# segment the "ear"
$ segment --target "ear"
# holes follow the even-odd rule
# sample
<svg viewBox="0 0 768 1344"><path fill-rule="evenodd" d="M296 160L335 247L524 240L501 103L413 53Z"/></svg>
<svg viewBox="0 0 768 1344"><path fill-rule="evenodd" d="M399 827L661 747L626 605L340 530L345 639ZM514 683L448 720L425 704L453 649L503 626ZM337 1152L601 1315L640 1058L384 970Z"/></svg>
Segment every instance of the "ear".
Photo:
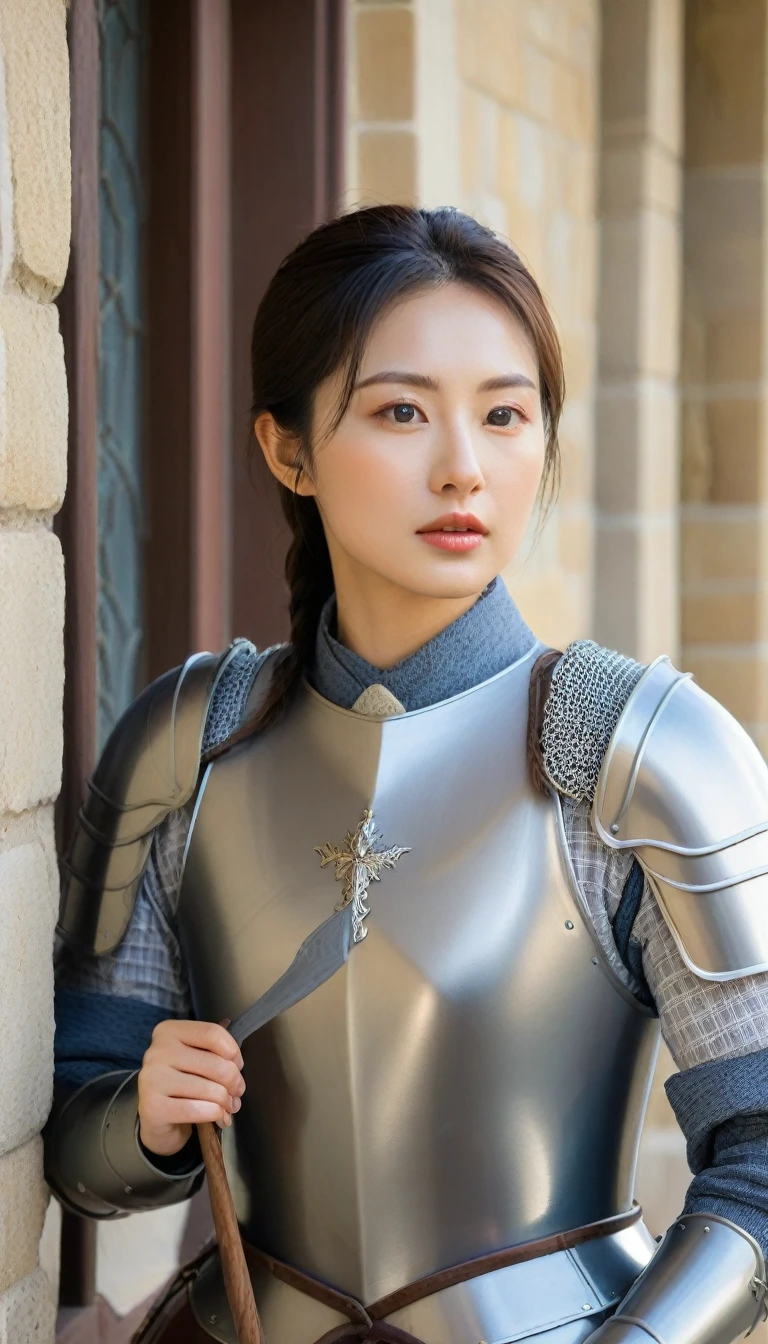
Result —
<svg viewBox="0 0 768 1344"><path fill-rule="evenodd" d="M316 492L313 483L303 467L301 446L295 437L282 430L271 413L264 410L256 419L254 423L255 436L270 470L279 482L293 493L306 496L314 496Z"/></svg>

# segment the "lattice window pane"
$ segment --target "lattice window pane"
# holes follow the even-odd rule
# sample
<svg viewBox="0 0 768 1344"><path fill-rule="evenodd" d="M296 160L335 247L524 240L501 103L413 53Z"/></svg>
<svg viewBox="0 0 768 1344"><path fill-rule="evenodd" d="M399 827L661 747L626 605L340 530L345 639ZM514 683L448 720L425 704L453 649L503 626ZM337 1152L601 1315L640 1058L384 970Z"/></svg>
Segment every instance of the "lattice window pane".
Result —
<svg viewBox="0 0 768 1344"><path fill-rule="evenodd" d="M145 0L99 0L101 56L100 185L100 300L98 518L98 566L99 588L97 638L99 747L138 688L143 628L142 605L142 554L145 524L141 470L142 371L142 227L144 212L142 169L142 123L143 81L146 64Z"/></svg>

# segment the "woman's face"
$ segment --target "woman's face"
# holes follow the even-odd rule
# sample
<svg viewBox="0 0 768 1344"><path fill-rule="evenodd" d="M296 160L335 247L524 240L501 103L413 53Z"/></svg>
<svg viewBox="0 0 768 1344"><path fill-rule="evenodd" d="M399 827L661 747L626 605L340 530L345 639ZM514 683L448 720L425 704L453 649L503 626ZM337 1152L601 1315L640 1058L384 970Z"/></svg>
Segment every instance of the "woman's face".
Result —
<svg viewBox="0 0 768 1344"><path fill-rule="evenodd" d="M341 391L342 375L334 376L318 389L313 420L314 457L310 475L302 477L300 491L315 495L327 535L337 586L342 573L359 581L365 571L408 592L434 598L463 598L479 593L514 556L530 518L544 464L545 444L537 360L523 327L499 304L470 287L454 283L414 295L390 309L371 332L349 407L337 428L328 436Z"/></svg>

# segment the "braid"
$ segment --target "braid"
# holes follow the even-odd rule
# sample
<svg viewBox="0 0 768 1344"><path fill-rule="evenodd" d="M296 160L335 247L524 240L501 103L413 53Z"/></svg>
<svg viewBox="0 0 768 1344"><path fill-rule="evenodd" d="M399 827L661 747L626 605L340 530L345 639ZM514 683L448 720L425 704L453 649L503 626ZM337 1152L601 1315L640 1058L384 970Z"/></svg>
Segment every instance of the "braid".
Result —
<svg viewBox="0 0 768 1344"><path fill-rule="evenodd" d="M211 761L254 734L270 728L279 721L294 701L313 658L316 633L322 609L334 586L329 552L319 512L314 497L299 495L280 485L281 504L293 535L286 557L285 572L290 594L289 608L291 635L286 653L275 665L266 697L259 709L232 734L205 755L204 763Z"/></svg>

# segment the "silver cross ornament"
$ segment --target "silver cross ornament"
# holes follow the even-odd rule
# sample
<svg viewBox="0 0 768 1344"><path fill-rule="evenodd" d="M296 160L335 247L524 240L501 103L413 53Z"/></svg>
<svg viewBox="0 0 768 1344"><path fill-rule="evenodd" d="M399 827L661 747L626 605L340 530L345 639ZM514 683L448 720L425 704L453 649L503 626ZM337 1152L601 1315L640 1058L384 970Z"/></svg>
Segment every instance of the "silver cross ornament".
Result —
<svg viewBox="0 0 768 1344"><path fill-rule="evenodd" d="M321 868L334 863L336 881L344 882L342 896L335 908L337 912L352 903L353 943L359 943L368 935L364 922L371 909L366 903L367 891L371 881L379 881L383 868L393 869L401 856L410 851L410 847L375 848L382 838L376 829L372 810L366 809L355 831L347 833L345 844L341 848L332 844L325 844L314 847L321 860Z"/></svg>

